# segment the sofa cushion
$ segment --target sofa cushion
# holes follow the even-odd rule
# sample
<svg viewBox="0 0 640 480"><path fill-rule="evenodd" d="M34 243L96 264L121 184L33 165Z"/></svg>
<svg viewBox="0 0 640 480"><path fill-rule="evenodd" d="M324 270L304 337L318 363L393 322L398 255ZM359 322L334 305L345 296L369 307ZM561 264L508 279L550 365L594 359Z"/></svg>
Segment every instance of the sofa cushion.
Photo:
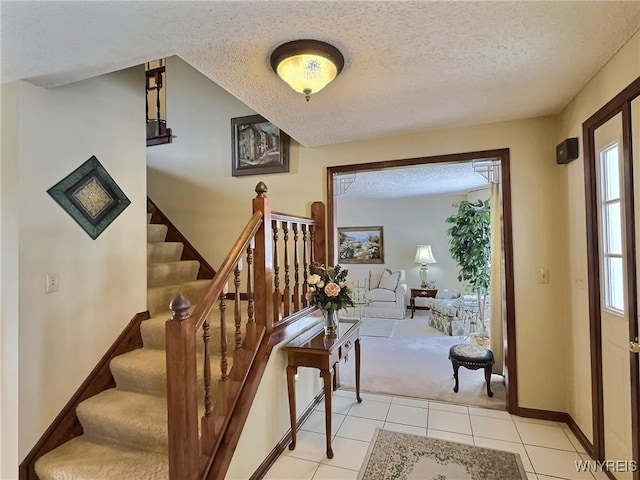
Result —
<svg viewBox="0 0 640 480"><path fill-rule="evenodd" d="M370 270L369 273L369 289L377 289L379 286L381 279L383 271L381 270Z"/></svg>
<svg viewBox="0 0 640 480"><path fill-rule="evenodd" d="M396 290L401 273L400 271L392 272L386 268L382 273L381 279L378 288L383 289L389 290L393 292Z"/></svg>
<svg viewBox="0 0 640 480"><path fill-rule="evenodd" d="M369 291L366 296L368 301L375 302L396 302L396 297L395 292L387 289L377 288L379 289L374 289Z"/></svg>

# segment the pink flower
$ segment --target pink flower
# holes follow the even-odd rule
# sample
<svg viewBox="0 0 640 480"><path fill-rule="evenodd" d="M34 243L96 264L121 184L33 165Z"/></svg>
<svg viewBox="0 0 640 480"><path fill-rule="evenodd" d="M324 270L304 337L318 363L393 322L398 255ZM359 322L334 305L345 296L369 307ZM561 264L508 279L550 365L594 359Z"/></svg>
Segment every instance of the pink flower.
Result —
<svg viewBox="0 0 640 480"><path fill-rule="evenodd" d="M305 295L306 300L309 301L312 299L314 294L313 291L307 291Z"/></svg>
<svg viewBox="0 0 640 480"><path fill-rule="evenodd" d="M324 291L325 289L325 294L329 297L334 297L338 295L340 293L341 289L339 285L333 282L330 282L325 286Z"/></svg>

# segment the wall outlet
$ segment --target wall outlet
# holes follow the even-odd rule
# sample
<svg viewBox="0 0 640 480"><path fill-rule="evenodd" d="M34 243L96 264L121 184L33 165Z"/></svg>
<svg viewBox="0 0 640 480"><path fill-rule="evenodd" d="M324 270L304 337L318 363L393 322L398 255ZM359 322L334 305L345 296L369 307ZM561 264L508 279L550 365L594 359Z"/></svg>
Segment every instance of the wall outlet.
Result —
<svg viewBox="0 0 640 480"><path fill-rule="evenodd" d="M538 283L546 284L549 283L549 269L547 268L541 268L539 269L538 278Z"/></svg>
<svg viewBox="0 0 640 480"><path fill-rule="evenodd" d="M48 293L59 292L59 272L50 272L45 275L45 292Z"/></svg>

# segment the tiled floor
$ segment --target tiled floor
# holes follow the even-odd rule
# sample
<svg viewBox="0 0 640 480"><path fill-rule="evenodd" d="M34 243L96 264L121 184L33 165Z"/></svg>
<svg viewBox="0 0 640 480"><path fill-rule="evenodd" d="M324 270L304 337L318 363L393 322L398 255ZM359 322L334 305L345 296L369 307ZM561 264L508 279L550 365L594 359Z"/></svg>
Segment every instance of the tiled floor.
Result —
<svg viewBox="0 0 640 480"><path fill-rule="evenodd" d="M424 435L519 453L529 480L550 480L557 479L584 480L605 479L606 475L576 472L575 461L591 460L566 424L517 417L501 411L385 395L363 394L363 403L357 404L354 392L337 390L333 398L333 442L334 458L330 460L325 457L324 415L324 402L320 404L298 431L297 446L294 451L285 450L264 478L272 480L330 479L355 480L368 448L374 431L378 427L420 435Z"/></svg>

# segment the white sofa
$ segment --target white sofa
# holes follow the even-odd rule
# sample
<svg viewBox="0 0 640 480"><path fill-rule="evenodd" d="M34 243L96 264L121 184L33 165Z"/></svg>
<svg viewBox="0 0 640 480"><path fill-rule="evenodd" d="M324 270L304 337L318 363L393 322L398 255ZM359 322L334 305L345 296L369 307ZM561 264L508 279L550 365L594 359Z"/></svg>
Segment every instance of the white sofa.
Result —
<svg viewBox="0 0 640 480"><path fill-rule="evenodd" d="M369 270L368 289L366 293L366 298L369 303L364 310L364 317L404 319L406 314L405 296L407 292L407 287L405 274L405 270L400 270L392 271L388 269L382 269L378 270Z"/></svg>

